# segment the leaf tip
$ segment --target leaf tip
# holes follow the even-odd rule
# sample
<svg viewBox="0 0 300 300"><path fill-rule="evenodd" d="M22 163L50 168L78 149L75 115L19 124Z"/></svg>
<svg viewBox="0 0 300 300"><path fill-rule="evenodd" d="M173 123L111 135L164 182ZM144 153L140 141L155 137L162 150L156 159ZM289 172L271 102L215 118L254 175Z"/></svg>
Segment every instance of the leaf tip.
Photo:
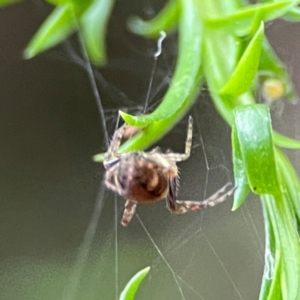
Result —
<svg viewBox="0 0 300 300"><path fill-rule="evenodd" d="M121 117L125 120L126 116L127 116L129 115L121 110L118 111L118 112Z"/></svg>
<svg viewBox="0 0 300 300"><path fill-rule="evenodd" d="M150 266L149 266L145 268L136 273L127 284L125 288L122 292L120 296L119 300L132 300L135 294L141 283L144 279L150 270Z"/></svg>
<svg viewBox="0 0 300 300"><path fill-rule="evenodd" d="M149 270L150 272L151 267L149 266L140 271L144 272L144 274L148 274Z"/></svg>
<svg viewBox="0 0 300 300"><path fill-rule="evenodd" d="M105 153L100 153L95 155L92 157L92 160L97 163L101 163L103 162L105 157Z"/></svg>
<svg viewBox="0 0 300 300"><path fill-rule="evenodd" d="M120 110L119 109L119 114L126 123L132 126L136 126L137 125L137 121L138 121L136 116L133 116Z"/></svg>
<svg viewBox="0 0 300 300"><path fill-rule="evenodd" d="M33 52L34 51L29 50L31 49L26 48L23 52L22 56L23 56L24 59L30 59L34 57L35 56Z"/></svg>
<svg viewBox="0 0 300 300"><path fill-rule="evenodd" d="M132 16L130 17L129 18L127 24L128 27L133 33L138 34L140 35L145 34L147 26L146 25L144 21L140 18L136 16Z"/></svg>
<svg viewBox="0 0 300 300"><path fill-rule="evenodd" d="M231 209L232 212L236 211L236 210L241 206L234 203Z"/></svg>

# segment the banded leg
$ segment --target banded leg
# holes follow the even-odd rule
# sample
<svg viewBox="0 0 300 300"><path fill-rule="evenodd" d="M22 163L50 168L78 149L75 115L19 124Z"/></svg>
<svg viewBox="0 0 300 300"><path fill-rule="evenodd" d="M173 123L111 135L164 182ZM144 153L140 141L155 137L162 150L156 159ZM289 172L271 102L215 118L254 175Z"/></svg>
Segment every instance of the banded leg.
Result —
<svg viewBox="0 0 300 300"><path fill-rule="evenodd" d="M172 153L172 152L164 154L164 156L171 160L175 162L182 161L188 159L191 153L192 140L193 128L193 119L190 115L189 118L188 123L187 136L185 146L185 152L184 154Z"/></svg>
<svg viewBox="0 0 300 300"><path fill-rule="evenodd" d="M122 196L123 194L124 189L122 187L119 181L118 180L118 176L117 172L113 170L113 171L108 170L106 173L105 177L105 181L104 182L106 186L106 187Z"/></svg>
<svg viewBox="0 0 300 300"><path fill-rule="evenodd" d="M173 201L167 201L168 208L172 213L177 214L183 214L189 211L193 211L205 209L209 207L213 207L218 204L223 202L226 198L232 195L235 189L235 187L231 188L230 190L226 191L228 187L232 185L231 183L228 183L211 196L208 198L202 201L181 201L177 200Z"/></svg>
<svg viewBox="0 0 300 300"><path fill-rule="evenodd" d="M117 156L117 152L121 142L123 134L127 127L127 125L125 124L119 128L114 134L106 155L104 161L104 167L106 167L106 164L109 164L111 159L112 159Z"/></svg>
<svg viewBox="0 0 300 300"><path fill-rule="evenodd" d="M129 224L133 217L135 213L137 205L135 202L128 200L127 200L125 204L125 206L123 216L121 222L121 224L125 227Z"/></svg>

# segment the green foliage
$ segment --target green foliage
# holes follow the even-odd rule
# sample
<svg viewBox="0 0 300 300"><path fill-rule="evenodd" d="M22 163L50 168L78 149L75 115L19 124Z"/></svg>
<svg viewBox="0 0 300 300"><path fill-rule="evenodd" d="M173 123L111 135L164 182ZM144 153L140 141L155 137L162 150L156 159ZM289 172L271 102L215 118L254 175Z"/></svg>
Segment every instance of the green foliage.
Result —
<svg viewBox="0 0 300 300"><path fill-rule="evenodd" d="M148 22L144 21L138 17L132 16L128 21L128 26L131 31L137 34L150 37L158 37L161 31L169 31L175 27L179 18L180 14L180 8L179 1L171 0L165 7L156 17L156 18Z"/></svg>
<svg viewBox="0 0 300 300"><path fill-rule="evenodd" d="M161 31L171 32L178 28L178 57L175 71L170 86L161 103L153 113L147 115L133 116L120 111L121 115L128 124L142 128L141 132L123 144L121 151L146 148L162 136L182 118L193 104L201 88L201 83L205 81L209 88L213 103L226 122L232 127L232 142L235 183L237 188L234 199L233 210L241 206L250 191L260 195L264 213L266 237L266 254L265 269L260 296L260 300L271 299L282 299L287 300L298 299L300 294L300 250L298 230L296 224L300 224L300 184L298 176L287 158L277 147L300 149L300 142L284 136L272 130L270 114L266 106L256 104L254 93L263 80L276 78L284 85L286 99L291 100L297 98L287 71L272 49L264 35L264 22L278 18L294 21L300 21L299 0L271 1L262 0L253 5L246 4L244 0L202 0L170 0L163 10L152 20L144 21L137 17L131 17L128 23L130 30L146 37L158 37ZM48 2L56 6L50 15L37 32L25 50L25 57L30 58L56 45L78 30L82 37L81 41L93 63L100 64L106 62L105 33L107 23L113 4L113 0L91 0L87 1L73 0L49 0ZM144 269L132 279L121 295L121 299L132 299L139 284L150 269ZM94 157L94 161L103 161L104 153ZM16 1L2 0L0 5L6 5Z"/></svg>
<svg viewBox="0 0 300 300"><path fill-rule="evenodd" d="M294 7L291 9L285 14L284 19L287 19L285 20L290 21L299 22L300 18L300 8L298 7Z"/></svg>
<svg viewBox="0 0 300 300"><path fill-rule="evenodd" d="M44 51L58 44L67 38L79 28L81 29L82 41L90 59L95 64L102 64L106 62L105 32L108 20L113 4L113 0L88 0L84 1L66 0L51 0L50 3L56 5L56 7L45 21L29 43L24 52L24 58L31 58Z"/></svg>
<svg viewBox="0 0 300 300"><path fill-rule="evenodd" d="M300 293L300 286L298 274L300 274L300 254L299 239L295 223L300 221L300 203L298 199L299 187L299 179L287 159L279 150L274 147L271 126L271 120L268 108L260 104L238 106L234 111L235 117L235 123L233 127L233 154L235 181L238 185L234 201L234 210L244 202L246 194L244 191L249 191L249 186L254 193L261 195L264 211L266 231L266 257L272 257L275 261L266 260L260 299L296 299Z"/></svg>
<svg viewBox="0 0 300 300"><path fill-rule="evenodd" d="M120 296L120 300L133 300L136 293L141 283L144 279L150 270L150 267L146 267L134 275L128 283L122 292Z"/></svg>
<svg viewBox="0 0 300 300"><path fill-rule="evenodd" d="M0 0L0 7L2 7L12 4L22 1L23 0Z"/></svg>
<svg viewBox="0 0 300 300"><path fill-rule="evenodd" d="M27 47L24 52L24 58L31 58L40 53L54 46L60 42L66 39L74 31L76 27L76 23L73 18L73 12L72 7L68 4L64 5L60 5L55 8L51 14L43 24L35 35L32 39Z"/></svg>
<svg viewBox="0 0 300 300"><path fill-rule="evenodd" d="M262 42L264 34L264 26L263 21L257 31L252 38L250 42L245 50L242 56L239 60L234 71L224 87L221 89L220 94L223 95L238 96L248 91L251 87L255 77L257 73L258 65L259 67L260 55L262 46Z"/></svg>
<svg viewBox="0 0 300 300"><path fill-rule="evenodd" d="M235 124L233 125L238 136L234 140L238 142L240 151L237 159L241 160L244 164L243 169L246 170L247 180L252 192L259 195L262 194L275 194L279 193L279 184L277 176L272 137L271 123L271 119L268 108L265 105L257 104L241 106L234 109L235 119ZM236 145L238 143L233 143L233 150Z"/></svg>
<svg viewBox="0 0 300 300"><path fill-rule="evenodd" d="M230 13L218 13L213 17L208 16L205 20L205 23L209 26L217 28L225 27L230 29L232 31L238 30L238 32L242 29L249 27L249 23L251 23L259 17L259 19L266 21L281 17L287 13L297 5L298 1L285 0L283 1L271 1L267 3L259 3L255 5L249 5L242 8L240 3L239 9L235 10ZM266 2L264 1L256 1L259 2Z"/></svg>

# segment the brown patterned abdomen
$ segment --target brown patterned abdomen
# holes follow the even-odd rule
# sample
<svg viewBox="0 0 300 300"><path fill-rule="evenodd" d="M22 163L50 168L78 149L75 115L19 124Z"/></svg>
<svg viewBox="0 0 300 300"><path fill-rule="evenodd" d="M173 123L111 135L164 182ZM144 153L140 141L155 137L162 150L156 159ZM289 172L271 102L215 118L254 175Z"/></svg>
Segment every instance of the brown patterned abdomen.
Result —
<svg viewBox="0 0 300 300"><path fill-rule="evenodd" d="M157 201L166 197L168 190L168 172L162 169L160 165L148 160L142 156L132 155L125 163L120 165L120 170L118 179L120 184L125 192L123 196L128 199L133 200L139 203L147 203Z"/></svg>

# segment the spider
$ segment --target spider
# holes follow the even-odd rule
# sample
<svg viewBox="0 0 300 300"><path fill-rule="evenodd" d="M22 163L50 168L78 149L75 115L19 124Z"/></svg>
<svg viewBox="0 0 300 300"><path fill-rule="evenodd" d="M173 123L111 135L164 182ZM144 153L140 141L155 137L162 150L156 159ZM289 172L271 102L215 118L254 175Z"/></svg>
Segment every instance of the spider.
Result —
<svg viewBox="0 0 300 300"><path fill-rule="evenodd" d="M189 211L201 210L210 207L212 207L222 202L229 196L233 194L234 188L226 191L231 182L227 184L210 197L202 201L180 201L176 199L179 185L178 167L175 163L189 158L191 151L192 140L193 120L190 115L188 123L187 136L185 147L185 153L182 154L169 151L162 153L158 147L149 152L136 151L122 154L118 153L118 149L125 131L128 126L124 125L115 132L104 160L104 166L106 170L105 181L106 186L126 199L125 207L121 223L123 226L127 226L130 222L135 213L138 204L154 203L165 198L167 207L173 214L183 214Z"/></svg>

